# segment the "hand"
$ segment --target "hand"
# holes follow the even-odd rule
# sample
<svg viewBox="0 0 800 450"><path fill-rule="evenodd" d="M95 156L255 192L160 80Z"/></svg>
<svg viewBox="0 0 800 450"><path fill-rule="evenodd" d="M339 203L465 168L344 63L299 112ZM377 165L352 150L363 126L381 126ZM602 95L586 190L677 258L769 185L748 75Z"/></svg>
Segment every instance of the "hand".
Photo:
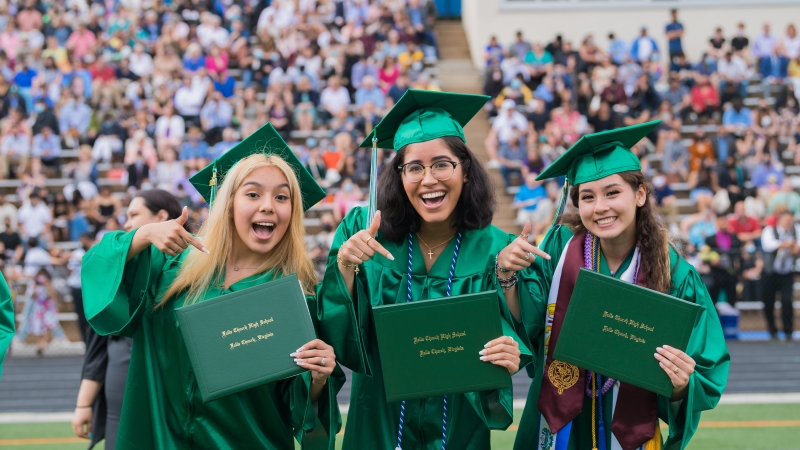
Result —
<svg viewBox="0 0 800 450"><path fill-rule="evenodd" d="M529 235L531 231L531 221L526 221L522 234L502 250L498 256L498 264L500 268L513 271L520 271L530 266L535 260L536 256L540 256L548 260L551 259L549 255L527 241L523 236Z"/></svg>
<svg viewBox="0 0 800 450"><path fill-rule="evenodd" d="M380 226L381 215L380 211L377 211L369 228L356 233L347 240L339 249L339 254L343 262L353 264L360 264L372 258L376 252L383 254L388 260L394 260L394 258L375 238ZM354 269L346 267L340 262L339 267L343 274L346 270L351 271Z"/></svg>
<svg viewBox="0 0 800 450"><path fill-rule="evenodd" d="M295 358L296 365L312 371L312 382L316 384L324 385L327 379L332 373L336 365L336 357L332 347L321 340L315 339L304 345L295 352L289 355Z"/></svg>
<svg viewBox="0 0 800 450"><path fill-rule="evenodd" d="M520 356L519 344L512 338L508 336L503 336L493 340L486 344L484 349L479 352L481 361L486 361L499 366L505 367L512 376L519 370Z"/></svg>
<svg viewBox="0 0 800 450"><path fill-rule="evenodd" d="M73 413L72 424L72 429L76 436L86 439L90 439L92 428L92 407L76 408Z"/></svg>
<svg viewBox="0 0 800 450"><path fill-rule="evenodd" d="M674 387L672 400L677 400L685 397L691 375L694 373L696 364L694 360L684 352L666 345L662 347L657 347L655 357L659 362L659 364L672 381Z"/></svg>
<svg viewBox="0 0 800 450"><path fill-rule="evenodd" d="M186 222L188 218L188 210L184 206L181 216L175 219L163 222L155 223L146 225L140 228L139 232L143 232L148 242L153 245L160 251L170 256L175 256L181 253L190 245L207 254L209 253L202 243L185 230L183 226Z"/></svg>

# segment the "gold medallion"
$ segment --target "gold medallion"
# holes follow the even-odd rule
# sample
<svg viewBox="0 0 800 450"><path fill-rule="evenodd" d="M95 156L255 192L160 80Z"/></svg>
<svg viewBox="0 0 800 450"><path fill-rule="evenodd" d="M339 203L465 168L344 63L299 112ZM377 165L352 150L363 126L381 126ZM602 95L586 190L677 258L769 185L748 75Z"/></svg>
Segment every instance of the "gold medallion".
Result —
<svg viewBox="0 0 800 450"><path fill-rule="evenodd" d="M558 360L554 360L549 367L547 374L551 382L558 390L558 394L561 395L563 391L570 388L576 384L579 378L579 371L578 367Z"/></svg>

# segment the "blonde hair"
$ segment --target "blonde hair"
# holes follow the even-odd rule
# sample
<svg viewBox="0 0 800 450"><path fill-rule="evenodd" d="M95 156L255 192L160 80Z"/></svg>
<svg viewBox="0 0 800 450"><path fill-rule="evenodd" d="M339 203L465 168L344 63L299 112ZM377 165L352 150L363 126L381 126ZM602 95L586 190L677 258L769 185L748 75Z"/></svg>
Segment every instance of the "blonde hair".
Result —
<svg viewBox="0 0 800 450"><path fill-rule="evenodd" d="M221 184L207 220L202 225L197 236L211 253L207 255L190 246L177 276L156 307L160 307L182 292L187 291L185 304L192 304L199 300L206 289L213 284L218 282L223 273L227 258L231 251L235 230L233 204L235 193L249 175L255 170L266 167L276 167L282 172L288 181L292 205L291 219L285 235L269 253L265 255L263 262L253 275L275 269L276 277L296 273L306 294L313 294L317 281L312 262L309 258L305 247L303 218L304 214L302 196L297 178L291 167L280 157L275 155L253 154L241 160L228 171Z"/></svg>

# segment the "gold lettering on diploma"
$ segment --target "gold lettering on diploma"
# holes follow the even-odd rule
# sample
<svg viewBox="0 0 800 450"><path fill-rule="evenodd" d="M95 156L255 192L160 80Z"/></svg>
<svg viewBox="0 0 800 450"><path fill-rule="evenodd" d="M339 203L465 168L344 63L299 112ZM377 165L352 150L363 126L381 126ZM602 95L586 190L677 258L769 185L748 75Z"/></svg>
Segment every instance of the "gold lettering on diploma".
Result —
<svg viewBox="0 0 800 450"><path fill-rule="evenodd" d="M429 335L412 337L414 345L424 343L448 341L461 338L466 337L466 331L455 331ZM450 353L456 353L464 350L464 346L454 345L438 348L423 349L419 350L421 358L426 356L439 355Z"/></svg>
<svg viewBox="0 0 800 450"><path fill-rule="evenodd" d="M613 334L621 338L628 339L638 343L645 344L646 342L645 338L640 335L633 334L641 331L652 332L654 331L654 327L638 321L628 318L626 318L608 311L603 311L602 318L610 320L614 326L603 324L602 332L605 332Z"/></svg>
<svg viewBox="0 0 800 450"><path fill-rule="evenodd" d="M233 327L233 328L221 331L222 338L224 339L232 335L256 329L270 324L274 322L274 317L254 320L253 322L248 322L240 327ZM259 330L256 335L233 342L229 343L231 351L242 346L261 341L264 341L274 336L274 333Z"/></svg>

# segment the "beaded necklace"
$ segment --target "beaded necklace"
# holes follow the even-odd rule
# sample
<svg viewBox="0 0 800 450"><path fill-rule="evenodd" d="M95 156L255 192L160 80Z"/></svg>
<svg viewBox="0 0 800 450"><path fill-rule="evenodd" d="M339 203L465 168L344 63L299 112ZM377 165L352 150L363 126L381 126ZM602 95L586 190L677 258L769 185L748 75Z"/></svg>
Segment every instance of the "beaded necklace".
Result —
<svg viewBox="0 0 800 450"><path fill-rule="evenodd" d="M407 275L407 302L412 302L412 293L411 286L412 282L413 240L413 233L409 232L408 260ZM451 296L451 286L454 273L454 269L460 246L461 236L461 232L456 233L456 242L452 260L447 284L446 297ZM404 419L405 401L401 401L401 405L396 450L402 450L401 446L404 423ZM442 450L445 450L446 446L447 416L447 396L443 396L443 403L442 440Z"/></svg>
<svg viewBox="0 0 800 450"><path fill-rule="evenodd" d="M603 413L603 403L602 396L608 393L617 381L609 377L603 383L602 375L587 371L585 390L586 395L592 399L592 432L593 450L605 450L605 427ZM596 272L600 272L600 256L601 252L599 239L587 230L584 243L584 267ZM632 283L637 284L641 255L640 255L636 262ZM596 435L594 426L596 409L599 417L597 433ZM637 249L640 247L637 242ZM599 404L599 408L595 404Z"/></svg>

